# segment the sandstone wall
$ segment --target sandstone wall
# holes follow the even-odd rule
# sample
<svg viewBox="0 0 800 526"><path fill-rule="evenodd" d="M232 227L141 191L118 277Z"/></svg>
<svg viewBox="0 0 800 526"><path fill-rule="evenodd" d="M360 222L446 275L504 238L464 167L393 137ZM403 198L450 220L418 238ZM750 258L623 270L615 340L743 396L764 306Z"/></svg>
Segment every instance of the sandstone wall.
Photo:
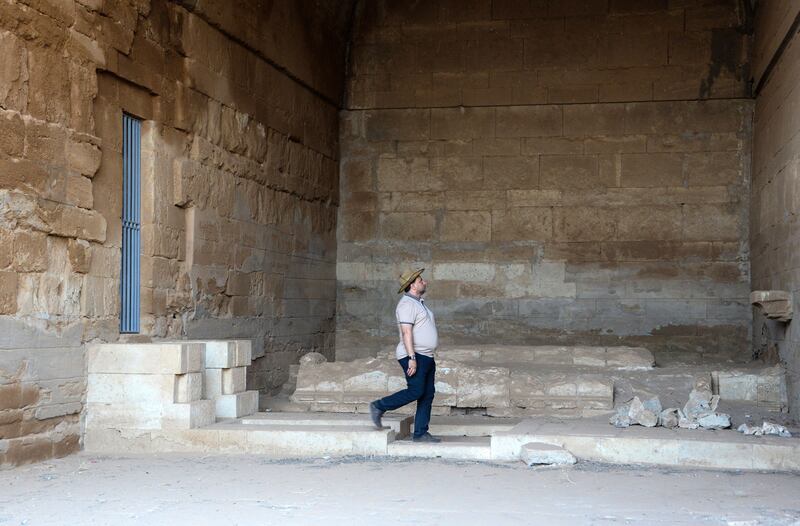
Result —
<svg viewBox="0 0 800 526"><path fill-rule="evenodd" d="M800 224L797 217L800 212L800 87L800 37L795 33L789 35L788 45L784 48L779 47L792 23L800 12L800 2L762 2L757 13L756 49L769 50L762 55L760 71L763 75L755 79L762 87L756 98L753 145L753 175L750 224L752 251L752 290L781 290L793 292L795 318L800 307ZM780 358L786 366L790 409L795 416L800 415L800 331L796 320L786 324L765 320L758 314L753 325L755 352L768 352L769 348L777 346ZM767 64L774 61L773 69L767 71Z"/></svg>
<svg viewBox="0 0 800 526"><path fill-rule="evenodd" d="M745 355L750 332L748 231L751 104L748 97L748 18L736 1L514 0L430 1L426 2L370 1L360 13L352 47L347 99L341 127L341 196L338 231L337 355L342 358L372 354L384 343L395 340L395 277L404 266L424 266L432 283L429 294L443 338L457 341L630 343L675 353Z"/></svg>
<svg viewBox="0 0 800 526"><path fill-rule="evenodd" d="M187 337L253 338L256 358L247 387L267 392L281 384L301 350L317 350L332 357L335 300L335 224L338 201L338 110L342 96L348 2L243 2L140 0L28 0L0 3L0 319L0 466L69 453L79 447L80 414L85 397L84 342L118 340L121 225L121 122L123 110L142 119L142 338Z"/></svg>

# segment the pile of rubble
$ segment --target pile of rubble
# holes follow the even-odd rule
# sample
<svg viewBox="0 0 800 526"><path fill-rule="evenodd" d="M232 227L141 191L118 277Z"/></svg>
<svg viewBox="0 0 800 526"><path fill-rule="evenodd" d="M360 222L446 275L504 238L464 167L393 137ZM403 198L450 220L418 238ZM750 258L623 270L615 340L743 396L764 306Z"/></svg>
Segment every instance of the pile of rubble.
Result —
<svg viewBox="0 0 800 526"><path fill-rule="evenodd" d="M689 429L703 428L708 429L716 429L731 428L730 415L716 411L719 401L719 396L712 394L710 382L706 379L699 379L691 392L688 400L683 409L675 408L663 409L659 397L652 395L642 397L636 396L630 401L618 407L616 413L610 418L610 423L616 427L623 428L638 424L647 427L653 427L660 426L668 428L679 427Z"/></svg>

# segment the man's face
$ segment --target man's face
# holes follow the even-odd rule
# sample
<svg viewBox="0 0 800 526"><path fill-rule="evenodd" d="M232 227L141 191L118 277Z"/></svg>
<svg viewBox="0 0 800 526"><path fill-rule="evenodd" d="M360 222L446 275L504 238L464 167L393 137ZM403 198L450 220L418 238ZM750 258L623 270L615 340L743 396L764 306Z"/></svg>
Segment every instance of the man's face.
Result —
<svg viewBox="0 0 800 526"><path fill-rule="evenodd" d="M420 275L411 285L411 289L415 294L420 296L426 292L427 283Z"/></svg>

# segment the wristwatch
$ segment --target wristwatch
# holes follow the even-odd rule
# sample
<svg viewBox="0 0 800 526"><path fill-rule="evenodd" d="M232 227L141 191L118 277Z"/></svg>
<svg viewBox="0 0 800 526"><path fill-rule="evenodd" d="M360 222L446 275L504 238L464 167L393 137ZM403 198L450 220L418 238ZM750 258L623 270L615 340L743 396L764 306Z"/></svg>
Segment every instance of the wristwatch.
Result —
<svg viewBox="0 0 800 526"><path fill-rule="evenodd" d="M414 361L416 361L416 357L415 355L413 356L408 356L409 360Z"/></svg>

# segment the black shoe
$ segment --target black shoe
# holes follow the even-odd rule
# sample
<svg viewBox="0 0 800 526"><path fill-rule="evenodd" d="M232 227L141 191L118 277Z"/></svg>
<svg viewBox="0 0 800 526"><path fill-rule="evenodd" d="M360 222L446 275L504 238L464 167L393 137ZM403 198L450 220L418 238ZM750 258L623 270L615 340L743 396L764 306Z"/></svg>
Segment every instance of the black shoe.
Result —
<svg viewBox="0 0 800 526"><path fill-rule="evenodd" d="M370 416L373 423L377 429L383 429L382 422L382 417L385 411L381 411L376 405L375 402L371 402L369 406L370 412Z"/></svg>
<svg viewBox="0 0 800 526"><path fill-rule="evenodd" d="M413 436L413 442L418 442L437 443L441 442L441 439L433 436L429 433L426 433L420 436Z"/></svg>

